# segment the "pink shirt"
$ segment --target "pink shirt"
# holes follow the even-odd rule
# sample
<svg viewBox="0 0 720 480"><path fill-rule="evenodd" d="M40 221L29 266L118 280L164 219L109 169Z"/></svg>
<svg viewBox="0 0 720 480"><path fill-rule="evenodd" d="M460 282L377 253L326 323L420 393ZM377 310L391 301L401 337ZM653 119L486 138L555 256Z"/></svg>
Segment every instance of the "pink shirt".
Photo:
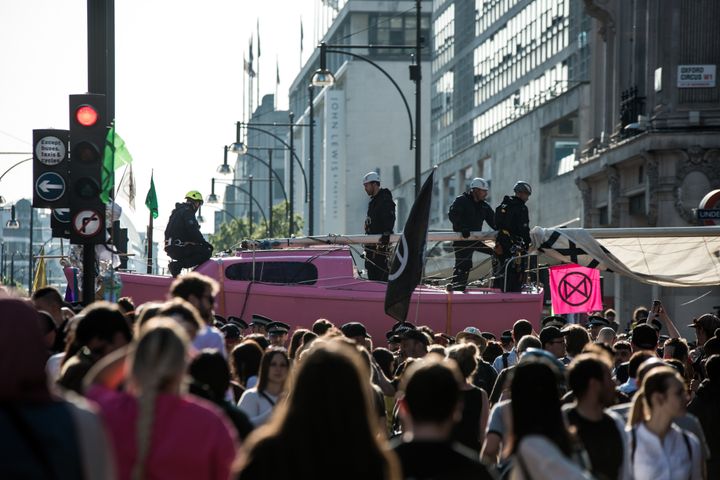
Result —
<svg viewBox="0 0 720 480"><path fill-rule="evenodd" d="M145 479L194 479L203 480L228 479L237 448L234 430L216 407L196 397L162 394L157 397L154 411L150 447L145 463ZM87 393L87 397L99 405L104 422L108 429L114 448L119 480L130 480L136 459L138 403L136 398L128 393L115 391L94 385Z"/></svg>

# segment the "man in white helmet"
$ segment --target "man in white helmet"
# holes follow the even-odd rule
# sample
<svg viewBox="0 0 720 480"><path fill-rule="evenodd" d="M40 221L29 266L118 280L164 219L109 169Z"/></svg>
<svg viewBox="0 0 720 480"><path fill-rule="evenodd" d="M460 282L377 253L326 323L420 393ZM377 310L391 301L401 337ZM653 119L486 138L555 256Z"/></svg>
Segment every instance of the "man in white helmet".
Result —
<svg viewBox="0 0 720 480"><path fill-rule="evenodd" d="M389 240L394 228L395 218L395 204L389 189L380 187L380 178L377 172L371 171L364 176L363 183L365 191L371 199L369 203L364 227L366 235L377 234L381 235L379 243L365 246L365 265L369 280L388 281Z"/></svg>
<svg viewBox="0 0 720 480"><path fill-rule="evenodd" d="M453 227L453 231L461 232L463 238L468 238L471 231L482 231L483 222L495 230L494 211L485 200L488 195L489 185L485 179L478 177L471 181L469 190L456 198L450 207L448 215ZM464 291L466 287L469 273L472 267L472 256L475 251L491 255L493 251L481 241L463 240L453 242L455 257L455 264L452 283L449 287L453 290Z"/></svg>
<svg viewBox="0 0 720 480"><path fill-rule="evenodd" d="M514 258L520 257L526 253L531 241L529 233L529 213L526 204L532 192L530 184L524 181L517 181L513 188L515 194L511 196L505 196L502 203L496 208L495 217L498 232L495 250L496 255L495 270L495 279L494 286L510 292L519 292L526 279L527 258ZM507 270L507 279L504 277ZM507 266L510 261L514 262Z"/></svg>

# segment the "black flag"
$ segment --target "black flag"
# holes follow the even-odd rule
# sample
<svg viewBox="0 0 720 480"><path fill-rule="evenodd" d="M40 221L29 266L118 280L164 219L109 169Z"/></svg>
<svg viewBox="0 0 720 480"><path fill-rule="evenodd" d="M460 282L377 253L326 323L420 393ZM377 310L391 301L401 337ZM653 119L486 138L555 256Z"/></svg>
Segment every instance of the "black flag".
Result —
<svg viewBox="0 0 720 480"><path fill-rule="evenodd" d="M416 200L411 209L402 235L396 247L390 271L385 300L385 313L401 322L406 320L413 291L421 281L424 263L434 176L435 167L424 183Z"/></svg>

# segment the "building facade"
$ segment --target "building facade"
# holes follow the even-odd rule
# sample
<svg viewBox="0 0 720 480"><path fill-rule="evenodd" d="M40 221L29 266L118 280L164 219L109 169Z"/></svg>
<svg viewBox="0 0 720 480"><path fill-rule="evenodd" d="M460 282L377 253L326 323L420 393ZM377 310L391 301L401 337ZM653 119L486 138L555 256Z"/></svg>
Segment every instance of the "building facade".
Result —
<svg viewBox="0 0 720 480"><path fill-rule="evenodd" d="M450 229L447 211L454 198L466 190L471 179L479 175L489 181L491 186L488 202L495 207L520 179L533 185L533 194L528 204L532 223L547 226L570 223L581 214L580 195L574 183L573 171L576 151L583 140L580 118L588 105L589 19L584 13L581 0L436 0L433 4L431 95L431 164L439 165L430 228ZM409 185L402 185L400 196L409 196Z"/></svg>
<svg viewBox="0 0 720 480"><path fill-rule="evenodd" d="M694 211L707 193L720 187L720 87L717 82L716 68L720 61L720 37L717 33L717 25L720 20L720 3L710 0L636 1L632 2L585 0L585 7L593 19L591 42L596 48L591 63L591 101L586 118L588 140L583 148L574 174L582 199L582 224L586 227L674 227L699 225ZM662 299L674 318L685 324L700 313L711 311L720 301L719 288L662 288L649 286L605 274L605 296L611 298L625 320L629 317L634 306L648 303L653 298Z"/></svg>
<svg viewBox="0 0 720 480"><path fill-rule="evenodd" d="M311 202L313 206L314 234L362 234L368 201L362 185L363 176L370 171L379 171L382 186L393 190L405 181L414 185L415 152L411 148L410 120L415 121L415 84L409 77L412 49L381 49L353 48L346 51L365 57L375 64L337 53L327 53L327 68L334 74L335 82L333 86L310 88L313 75L320 65L319 50L315 50L290 87L290 109L296 113L296 122L307 124L314 120L313 139L314 162L310 162L310 128L294 128L295 142L307 173L311 198L303 204L301 179L296 175L295 203L305 205L305 233L308 229ZM338 10L333 22L322 37L324 42L341 51L343 45L415 45L417 20L414 1L383 2L360 0L349 0ZM421 64L424 78L421 84L421 168L426 171L430 166L429 106L430 102L430 50L429 46L431 1L425 0L421 4L420 31L425 40L424 57ZM396 230L400 230L412 202L412 196L397 199L398 208ZM396 88L387 76L396 82Z"/></svg>

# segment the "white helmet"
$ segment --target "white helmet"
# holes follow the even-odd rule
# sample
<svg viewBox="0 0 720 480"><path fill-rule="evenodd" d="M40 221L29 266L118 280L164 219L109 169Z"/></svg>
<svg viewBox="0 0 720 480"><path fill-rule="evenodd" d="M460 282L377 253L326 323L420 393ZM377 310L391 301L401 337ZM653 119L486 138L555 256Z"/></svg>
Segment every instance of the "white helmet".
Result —
<svg viewBox="0 0 720 480"><path fill-rule="evenodd" d="M530 195L532 194L532 189L529 183L528 183L524 181L517 181L513 188L514 192L524 192Z"/></svg>
<svg viewBox="0 0 720 480"><path fill-rule="evenodd" d="M372 172L369 172L365 175L363 180L363 184L366 184L372 182L376 182L380 183L380 178L378 173L374 171L370 171Z"/></svg>
<svg viewBox="0 0 720 480"><path fill-rule="evenodd" d="M488 182L484 179L479 177L477 177L472 180L470 184L470 188L471 190L476 188L478 189L485 190L489 190L489 186Z"/></svg>

